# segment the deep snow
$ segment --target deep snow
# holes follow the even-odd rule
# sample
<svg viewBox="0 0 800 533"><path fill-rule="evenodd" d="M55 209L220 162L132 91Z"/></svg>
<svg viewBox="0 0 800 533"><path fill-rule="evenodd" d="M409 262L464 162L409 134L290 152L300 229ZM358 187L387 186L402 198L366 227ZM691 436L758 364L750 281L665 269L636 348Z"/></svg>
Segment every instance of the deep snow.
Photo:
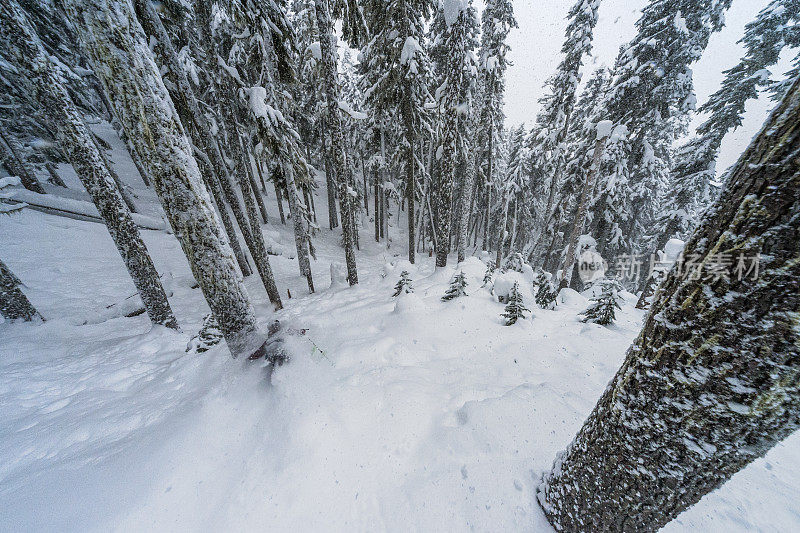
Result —
<svg viewBox="0 0 800 533"><path fill-rule="evenodd" d="M0 324L0 531L187 530L551 531L533 497L538 477L572 438L619 365L642 320L633 296L628 294L617 323L609 327L580 323L577 314L587 303L583 296L569 291L554 311L536 309L525 274L518 275L532 318L506 328L499 317L504 308L481 284L485 266L474 256L458 267L468 276L467 297L440 302L456 266L436 271L425 253L415 267L404 261L403 234L393 225L391 247L375 243L365 219L358 259L360 285L330 287L330 262L344 262L336 233L323 229L314 241L319 259L312 264L318 294L308 295L294 259L291 227L273 223L263 229L279 255L270 257L283 295L293 292L277 318L307 334L290 339L291 362L275 371L270 384L260 365L232 360L223 345L199 355L184 352L208 311L174 236L162 231L143 231L144 238L166 283L182 332L151 326L145 316L108 319L106 307L133 294L134 288L103 225L28 211L0 220L0 255L26 285L25 291L47 320L44 324ZM669 525L666 531L800 530L800 437L797 433ZM157 217L158 208L129 171L118 145L114 158L123 177L136 187L146 214ZM245 281L264 324L275 318L256 275ZM416 292L396 300L390 296L402 270L409 270ZM315 201L321 223L326 220L324 187L319 187ZM272 216L277 213L273 195L268 206Z"/></svg>

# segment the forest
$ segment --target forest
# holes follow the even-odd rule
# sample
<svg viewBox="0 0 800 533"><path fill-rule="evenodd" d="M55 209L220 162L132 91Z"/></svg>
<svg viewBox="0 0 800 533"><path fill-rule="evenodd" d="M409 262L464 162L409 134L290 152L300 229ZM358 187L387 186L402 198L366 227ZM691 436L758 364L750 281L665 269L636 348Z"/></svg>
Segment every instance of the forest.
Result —
<svg viewBox="0 0 800 533"><path fill-rule="evenodd" d="M800 70L800 0L560 0L540 6L509 0L0 0L0 477L0 531L152 530L387 531L791 531L800 528ZM547 80L533 90L521 80Z"/></svg>

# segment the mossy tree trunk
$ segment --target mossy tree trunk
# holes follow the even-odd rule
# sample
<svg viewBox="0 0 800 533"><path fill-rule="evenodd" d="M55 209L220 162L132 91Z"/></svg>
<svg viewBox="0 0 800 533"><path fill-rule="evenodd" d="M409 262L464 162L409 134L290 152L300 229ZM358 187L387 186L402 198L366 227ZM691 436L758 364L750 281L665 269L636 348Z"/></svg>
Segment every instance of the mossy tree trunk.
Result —
<svg viewBox="0 0 800 533"><path fill-rule="evenodd" d="M147 39L135 16L130 0L65 0L65 8L78 36L82 41L104 91L153 184L174 232L181 244L195 278L220 326L229 348L234 356L249 356L263 351L265 338L259 330L253 308L236 266L232 251L215 217L209 196L203 185L197 163L192 154L192 149L147 44Z"/></svg>
<svg viewBox="0 0 800 533"><path fill-rule="evenodd" d="M172 311L157 272L130 212L108 171L108 166L72 100L51 65L47 54L21 8L12 0L0 0L0 26L7 37L7 43L10 53L17 63L29 73L33 91L47 118L51 120L56 128L58 141L70 161L104 221L113 240L139 293L147 313L152 322L177 329L177 322Z"/></svg>
<svg viewBox="0 0 800 533"><path fill-rule="evenodd" d="M578 434L541 483L538 498L551 524L559 531L656 531L800 427L800 188L800 80L796 81L733 169L722 196L685 247L684 257L693 257L702 268L699 278L689 268L674 267L658 290L642 330L621 367ZM718 276L715 266L726 259L732 263ZM751 270L758 259L758 276ZM740 271L739 257L748 268Z"/></svg>

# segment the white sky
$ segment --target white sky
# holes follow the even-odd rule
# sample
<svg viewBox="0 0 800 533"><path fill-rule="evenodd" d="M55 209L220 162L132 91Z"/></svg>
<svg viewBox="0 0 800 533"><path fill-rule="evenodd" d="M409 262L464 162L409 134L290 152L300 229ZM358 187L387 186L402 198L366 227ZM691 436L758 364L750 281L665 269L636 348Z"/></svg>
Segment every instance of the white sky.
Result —
<svg viewBox="0 0 800 533"><path fill-rule="evenodd" d="M520 28L512 31L509 37L511 65L507 74L506 105L507 125L514 125L524 122L530 127L539 109L538 99L543 93L543 85L561 60L560 48L564 39L567 12L575 0L516 0L513 5ZM769 0L735 0L726 15L726 26L721 32L714 34L704 55L693 67L695 86L699 106L718 88L723 77L722 71L735 65L743 53L743 48L735 42L743 35L744 27L767 4ZM635 22L647 0L603 0L600 5L598 22L595 32L593 57L585 62L584 82L593 68L602 65L612 66L619 47L635 35ZM725 137L717 167L719 173L733 164L757 131L773 104L765 96L748 104L743 126ZM776 77L790 68L786 57L779 66L771 69ZM702 121L700 116L693 122L693 128Z"/></svg>

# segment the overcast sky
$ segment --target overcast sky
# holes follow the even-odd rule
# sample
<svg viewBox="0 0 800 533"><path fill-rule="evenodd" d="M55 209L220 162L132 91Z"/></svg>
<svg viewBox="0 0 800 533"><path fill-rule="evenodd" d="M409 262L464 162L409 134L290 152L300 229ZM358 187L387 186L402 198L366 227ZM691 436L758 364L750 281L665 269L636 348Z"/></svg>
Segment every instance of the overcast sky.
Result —
<svg viewBox="0 0 800 533"><path fill-rule="evenodd" d="M520 27L509 35L509 43L512 47L510 58L513 63L507 74L506 105L507 125L514 125L524 122L529 126L533 123L539 108L538 99L543 93L543 85L561 60L560 48L564 39L565 17L574 0L515 0L513 6ZM734 0L732 7L726 14L726 28L713 36L703 58L693 66L695 86L699 106L718 88L723 76L722 71L735 65L744 50L736 41L742 36L745 25L767 4L769 0ZM612 66L619 47L635 35L635 22L647 0L602 0L599 10L599 20L595 32L593 57L586 61L584 82L593 68L602 65ZM743 126L725 138L717 168L719 173L736 160L760 126L773 103L763 96L759 101L749 103ZM781 64L772 70L773 74L780 75L790 68L786 57ZM693 126L702 122L698 117Z"/></svg>

